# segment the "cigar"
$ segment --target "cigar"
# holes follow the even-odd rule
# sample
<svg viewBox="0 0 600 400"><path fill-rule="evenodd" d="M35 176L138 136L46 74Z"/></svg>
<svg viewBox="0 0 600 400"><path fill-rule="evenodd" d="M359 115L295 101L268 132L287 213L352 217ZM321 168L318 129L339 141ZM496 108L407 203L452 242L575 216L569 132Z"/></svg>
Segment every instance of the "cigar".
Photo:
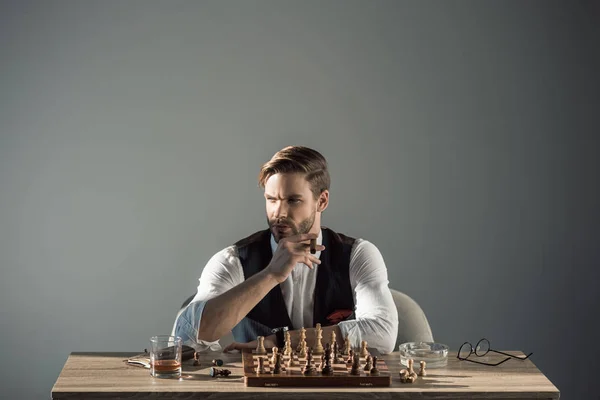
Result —
<svg viewBox="0 0 600 400"><path fill-rule="evenodd" d="M315 254L316 252L316 239L311 239L310 242L310 250L311 254Z"/></svg>

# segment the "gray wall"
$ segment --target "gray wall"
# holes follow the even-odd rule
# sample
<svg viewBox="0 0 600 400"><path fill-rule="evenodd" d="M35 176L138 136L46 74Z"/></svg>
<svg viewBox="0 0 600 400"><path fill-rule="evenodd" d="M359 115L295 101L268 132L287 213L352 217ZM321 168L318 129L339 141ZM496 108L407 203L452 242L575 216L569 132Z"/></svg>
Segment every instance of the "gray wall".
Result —
<svg viewBox="0 0 600 400"><path fill-rule="evenodd" d="M387 261L391 286L414 297L426 311L436 339L456 349L463 341L488 337L497 348L534 351L533 360L568 399L596 398L598 391L598 307L599 215L598 160L600 47L597 3L570 2L224 1L3 1L0 6L0 340L2 393L17 398L46 398L70 351L139 351L146 347L149 336L169 332L180 303L194 291L205 262L215 251L264 226L264 202L255 180L261 164L284 145L301 144L317 148L329 159L332 177L331 206L323 216L326 226L374 241Z"/></svg>

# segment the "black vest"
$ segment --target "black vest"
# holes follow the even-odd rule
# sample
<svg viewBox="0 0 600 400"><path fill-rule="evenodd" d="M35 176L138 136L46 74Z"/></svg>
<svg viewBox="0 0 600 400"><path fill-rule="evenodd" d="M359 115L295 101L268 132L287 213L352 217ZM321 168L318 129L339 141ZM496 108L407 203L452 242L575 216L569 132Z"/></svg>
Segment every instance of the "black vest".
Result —
<svg viewBox="0 0 600 400"><path fill-rule="evenodd" d="M314 295L313 324L320 323L323 327L331 324L326 317L337 310L354 310L353 294L350 282L349 273L350 256L355 239L335 232L323 226L322 231L323 239L322 243L326 248L320 255L321 264L317 266L317 276ZM270 239L272 234L268 229L256 233L236 243L240 261L246 279L264 269L272 259L272 253ZM291 329L298 329L302 327L293 327L289 317L280 287L278 284L250 311L247 317L271 328L287 326Z"/></svg>

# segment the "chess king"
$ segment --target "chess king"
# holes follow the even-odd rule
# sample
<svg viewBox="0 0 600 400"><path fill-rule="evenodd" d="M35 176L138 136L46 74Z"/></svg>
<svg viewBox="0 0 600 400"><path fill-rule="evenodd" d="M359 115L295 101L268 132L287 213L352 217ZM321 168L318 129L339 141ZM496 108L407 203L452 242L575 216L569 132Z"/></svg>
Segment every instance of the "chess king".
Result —
<svg viewBox="0 0 600 400"><path fill-rule="evenodd" d="M330 202L330 178L326 159L317 151L306 147L290 146L279 151L262 166L258 178L259 185L264 191L268 229L259 231L218 252L209 260L201 274L196 295L177 315L173 334L183 338L184 343L200 351L218 344L219 339L231 330L235 341L223 351L257 348L257 336L264 336L264 347L269 350L274 346L284 349L284 332L289 330L294 350L299 342L299 331L305 326L306 341L311 348L316 341L315 324L321 324L323 338L335 337L340 348L348 337L353 347L358 348L363 340L383 353L392 352L395 343L398 325L397 313L388 285L387 271L383 258L375 245L364 239L351 237L321 226L322 217ZM370 206L377 206L378 194L374 192Z"/></svg>

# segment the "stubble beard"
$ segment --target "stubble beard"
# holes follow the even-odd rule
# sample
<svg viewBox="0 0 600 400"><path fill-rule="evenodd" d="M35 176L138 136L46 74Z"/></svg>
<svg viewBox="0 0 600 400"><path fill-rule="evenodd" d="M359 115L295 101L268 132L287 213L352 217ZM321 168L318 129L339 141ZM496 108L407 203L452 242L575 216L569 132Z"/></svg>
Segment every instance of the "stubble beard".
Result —
<svg viewBox="0 0 600 400"><path fill-rule="evenodd" d="M290 220L271 220L267 217L268 224L277 244L282 238L301 234L305 234L309 232L313 226L315 221L316 215L316 211L313 211L309 217L302 221L296 226L294 222ZM289 233L282 234L272 226L278 223L285 224L291 228Z"/></svg>

